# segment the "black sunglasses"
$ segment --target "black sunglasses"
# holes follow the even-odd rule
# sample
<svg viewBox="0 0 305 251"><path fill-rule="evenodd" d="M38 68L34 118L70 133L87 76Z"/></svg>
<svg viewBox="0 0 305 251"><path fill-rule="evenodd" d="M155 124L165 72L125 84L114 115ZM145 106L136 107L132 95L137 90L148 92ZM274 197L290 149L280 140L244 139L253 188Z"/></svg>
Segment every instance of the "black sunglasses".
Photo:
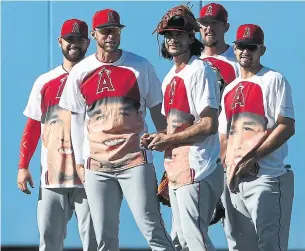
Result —
<svg viewBox="0 0 305 251"><path fill-rule="evenodd" d="M262 46L263 45L251 44L246 44L240 43L236 43L236 47L237 49L242 51L246 49L251 52L253 52L257 50L258 48Z"/></svg>

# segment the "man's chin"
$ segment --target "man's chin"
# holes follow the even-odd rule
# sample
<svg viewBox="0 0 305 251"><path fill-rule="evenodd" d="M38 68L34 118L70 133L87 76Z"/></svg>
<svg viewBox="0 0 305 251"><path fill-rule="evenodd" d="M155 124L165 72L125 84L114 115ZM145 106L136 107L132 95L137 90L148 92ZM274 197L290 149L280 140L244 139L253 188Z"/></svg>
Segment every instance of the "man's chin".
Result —
<svg viewBox="0 0 305 251"><path fill-rule="evenodd" d="M213 47L217 45L217 39L216 41L214 40L212 41L204 41L204 46L209 47Z"/></svg>

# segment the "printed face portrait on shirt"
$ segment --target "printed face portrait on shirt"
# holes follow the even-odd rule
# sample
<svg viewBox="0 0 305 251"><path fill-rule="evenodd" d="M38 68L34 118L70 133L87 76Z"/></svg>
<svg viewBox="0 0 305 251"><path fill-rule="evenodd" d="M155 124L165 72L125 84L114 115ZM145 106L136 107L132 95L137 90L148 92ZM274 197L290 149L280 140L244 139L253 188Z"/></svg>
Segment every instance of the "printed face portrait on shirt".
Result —
<svg viewBox="0 0 305 251"><path fill-rule="evenodd" d="M227 166L233 166L237 165L240 160L248 153L256 147L258 143L264 136L267 128L267 120L265 117L258 114L247 112L243 112L234 115L231 120L229 124L228 133L228 145L226 158L226 162Z"/></svg>
<svg viewBox="0 0 305 251"><path fill-rule="evenodd" d="M48 108L47 112L42 116L42 123L44 124L42 137L42 141L43 145L47 148L47 167L48 169L46 182L48 182L50 186L52 184L74 184L78 182L80 184L77 174L75 170L75 163L73 149L72 147L70 134L71 132L71 113L68 111L59 107L57 104Z"/></svg>
<svg viewBox="0 0 305 251"><path fill-rule="evenodd" d="M234 167L241 161L244 156L254 149L263 138L265 136L268 122L265 113L262 88L258 84L247 81L242 81L229 92L224 97L225 104L224 109L225 109L228 122L227 127L228 145L227 143L226 163L227 167Z"/></svg>
<svg viewBox="0 0 305 251"><path fill-rule="evenodd" d="M89 107L87 112L89 119L87 122L89 144L90 146L90 157L102 163L107 163L114 160L123 158L126 154L140 150L139 141L139 135L143 129L144 125L142 117L142 111L139 110L140 106L140 103L131 98L123 97L107 97L96 101Z"/></svg>

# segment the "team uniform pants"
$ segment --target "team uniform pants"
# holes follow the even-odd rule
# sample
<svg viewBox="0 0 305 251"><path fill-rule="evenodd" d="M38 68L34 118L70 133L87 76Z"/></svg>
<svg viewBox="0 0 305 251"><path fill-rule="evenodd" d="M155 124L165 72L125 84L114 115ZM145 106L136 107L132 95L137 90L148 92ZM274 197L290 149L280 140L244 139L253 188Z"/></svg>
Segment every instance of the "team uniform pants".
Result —
<svg viewBox="0 0 305 251"><path fill-rule="evenodd" d="M229 192L232 205L230 214L226 214L227 220L227 224L234 223L234 225L225 227L225 230L230 229L228 241L229 251L287 251L288 247L288 241L294 191L294 176L292 171L288 170L286 173L278 177L257 177L249 175L242 177L235 193Z"/></svg>
<svg viewBox="0 0 305 251"><path fill-rule="evenodd" d="M161 215L159 203L157 195L157 181L154 166L151 164L146 164L115 173L96 172L92 170L86 169L85 184L88 200L93 222L98 245L98 251L119 251L119 216L122 199L124 195L136 222L140 230L153 251L175 251L170 237L165 229Z"/></svg>
<svg viewBox="0 0 305 251"><path fill-rule="evenodd" d="M97 251L97 246L93 227L86 195L84 188L40 188L37 212L38 225L40 236L40 242L39 251L59 251L63 250L63 243L66 236L67 224L75 211L78 223L79 232L84 251Z"/></svg>
<svg viewBox="0 0 305 251"><path fill-rule="evenodd" d="M174 227L177 233L182 250L187 251L216 251L208 235L208 227L212 217L216 204L219 200L223 191L223 168L221 164L218 164L217 168L208 176L199 182L197 183L187 185L174 189L169 188L170 201L174 219Z"/></svg>

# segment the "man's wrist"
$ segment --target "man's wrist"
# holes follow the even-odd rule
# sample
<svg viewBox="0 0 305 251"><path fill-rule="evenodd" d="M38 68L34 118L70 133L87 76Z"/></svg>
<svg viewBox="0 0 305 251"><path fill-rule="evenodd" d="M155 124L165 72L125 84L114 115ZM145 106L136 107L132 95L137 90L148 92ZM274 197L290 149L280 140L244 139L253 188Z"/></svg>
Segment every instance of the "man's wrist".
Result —
<svg viewBox="0 0 305 251"><path fill-rule="evenodd" d="M28 165L23 164L19 164L18 166L18 170L24 169L28 169Z"/></svg>

